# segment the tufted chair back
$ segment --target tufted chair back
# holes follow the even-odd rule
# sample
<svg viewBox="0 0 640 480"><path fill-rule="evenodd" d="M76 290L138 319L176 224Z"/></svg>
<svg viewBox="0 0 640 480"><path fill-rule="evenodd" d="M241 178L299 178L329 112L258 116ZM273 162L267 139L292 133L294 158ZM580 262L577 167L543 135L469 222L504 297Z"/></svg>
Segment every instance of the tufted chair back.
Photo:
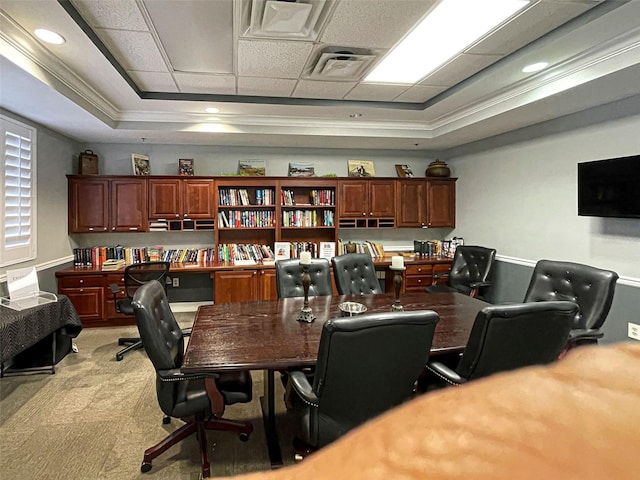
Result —
<svg viewBox="0 0 640 480"><path fill-rule="evenodd" d="M361 253L350 253L333 257L332 262L335 281L338 293L342 295L352 295L375 294L383 293L376 275L375 269L372 258L369 254Z"/></svg>
<svg viewBox="0 0 640 480"><path fill-rule="evenodd" d="M451 270L449 274L449 286L461 293L469 295L472 289L471 284L477 282L486 282L490 275L495 259L496 250L480 246L464 246L462 245L457 247L452 264Z"/></svg>
<svg viewBox="0 0 640 480"><path fill-rule="evenodd" d="M568 262L547 260L539 260L535 267L523 302L534 302L558 300L568 300L578 304L579 310L576 314L573 325L573 329L599 329L605 321L613 301L615 287L618 277L616 272L601 269L586 265Z"/></svg>
<svg viewBox="0 0 640 480"><path fill-rule="evenodd" d="M303 297L304 293L302 283L303 270L298 259L286 259L276 261L276 282L278 298ZM326 259L312 259L309 271L311 281L309 288L309 296L324 296L333 294L329 261Z"/></svg>
<svg viewBox="0 0 640 480"><path fill-rule="evenodd" d="M438 314L428 309L408 312L388 312L328 320L323 326L319 345L317 365L312 387L319 401L315 408L305 404L299 409L304 439L308 443L317 447L326 445L360 424L409 399L413 392L415 382L428 360L434 332L439 319Z"/></svg>

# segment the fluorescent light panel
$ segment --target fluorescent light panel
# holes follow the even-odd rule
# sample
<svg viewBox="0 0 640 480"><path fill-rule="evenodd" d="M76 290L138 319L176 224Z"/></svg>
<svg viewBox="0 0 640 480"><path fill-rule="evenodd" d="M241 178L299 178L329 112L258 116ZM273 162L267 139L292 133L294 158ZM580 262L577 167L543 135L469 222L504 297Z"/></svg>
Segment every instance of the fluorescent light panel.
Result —
<svg viewBox="0 0 640 480"><path fill-rule="evenodd" d="M530 0L444 0L417 25L380 63L364 80L366 82L412 84L420 80L483 36L512 15L526 6Z"/></svg>

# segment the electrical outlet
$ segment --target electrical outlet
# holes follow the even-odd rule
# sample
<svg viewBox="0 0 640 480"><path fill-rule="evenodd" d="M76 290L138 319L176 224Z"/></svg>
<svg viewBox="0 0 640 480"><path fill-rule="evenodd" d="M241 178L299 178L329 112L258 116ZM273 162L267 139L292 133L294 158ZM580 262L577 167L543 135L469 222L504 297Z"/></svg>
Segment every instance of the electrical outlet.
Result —
<svg viewBox="0 0 640 480"><path fill-rule="evenodd" d="M629 322L628 325L628 337L638 340L640 340L640 325Z"/></svg>
<svg viewBox="0 0 640 480"><path fill-rule="evenodd" d="M172 280L172 286L175 287L179 287L179 278L177 277L173 277Z"/></svg>

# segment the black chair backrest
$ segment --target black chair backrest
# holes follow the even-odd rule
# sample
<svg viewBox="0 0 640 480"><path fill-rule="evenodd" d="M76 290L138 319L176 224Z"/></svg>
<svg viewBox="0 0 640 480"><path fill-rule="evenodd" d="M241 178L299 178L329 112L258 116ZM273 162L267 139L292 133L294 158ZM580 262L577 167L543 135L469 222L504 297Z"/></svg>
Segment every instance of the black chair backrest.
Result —
<svg viewBox="0 0 640 480"><path fill-rule="evenodd" d="M133 308L140 337L144 348L156 371L163 370L177 369L182 365L184 354L184 342L182 332L170 308L163 285L155 279L144 284L137 289L131 303ZM167 415L173 415L177 394L176 389L180 388L178 382L162 382L158 380L156 384L158 401L163 412Z"/></svg>
<svg viewBox="0 0 640 480"><path fill-rule="evenodd" d="M162 261L150 261L131 264L125 268L124 273L125 292L129 298L133 298L135 291L143 284L151 280L158 280L164 287L164 280L169 273L170 263Z"/></svg>
<svg viewBox="0 0 640 480"><path fill-rule="evenodd" d="M456 370L459 375L469 380L486 376L499 372L511 370L531 365L545 364L556 360L566 346L573 321L578 308L576 303L565 301L499 305L494 305L483 308L477 315L466 347Z"/></svg>
<svg viewBox="0 0 640 480"><path fill-rule="evenodd" d="M332 257L333 272L337 290L339 294L344 295L378 294L383 293L382 289L376 275L375 269L372 258L369 254L361 253L350 253Z"/></svg>
<svg viewBox="0 0 640 480"><path fill-rule="evenodd" d="M449 286L456 289L461 293L468 295L472 289L469 285L474 282L483 282L488 280L495 260L496 250L480 246L461 245L457 247L452 264L451 270L449 274Z"/></svg>
<svg viewBox="0 0 640 480"><path fill-rule="evenodd" d="M318 439L318 445L325 445L361 423L401 403L411 396L415 383L429 356L434 331L439 318L436 312L426 310L407 312L391 312L333 319L325 323L322 330L314 379L312 387L319 399L319 407L310 411L311 436Z"/></svg>
<svg viewBox="0 0 640 480"><path fill-rule="evenodd" d="M582 328L599 329L606 319L613 301L618 274L615 272L577 263L547 260L539 260L535 267L527 290L525 295L524 302L534 302L558 300L568 300L578 304L579 308L574 321L573 328Z"/></svg>
<svg viewBox="0 0 640 480"><path fill-rule="evenodd" d="M278 298L303 297L304 293L302 282L303 270L298 259L286 259L276 261L276 282ZM329 261L326 259L313 259L309 268L310 281L309 292L309 296L320 296L333 295Z"/></svg>

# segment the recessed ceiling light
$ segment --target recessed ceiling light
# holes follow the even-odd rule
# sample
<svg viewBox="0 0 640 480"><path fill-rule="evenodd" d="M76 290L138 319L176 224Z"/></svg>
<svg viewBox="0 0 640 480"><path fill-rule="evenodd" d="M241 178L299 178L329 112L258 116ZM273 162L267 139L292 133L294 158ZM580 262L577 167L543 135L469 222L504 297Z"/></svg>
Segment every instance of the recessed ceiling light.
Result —
<svg viewBox="0 0 640 480"><path fill-rule="evenodd" d="M548 66L548 62L540 62L532 64L525 66L522 70L522 72L527 73L537 72L542 70Z"/></svg>
<svg viewBox="0 0 640 480"><path fill-rule="evenodd" d="M213 107L207 107L205 110L205 112L213 114L218 113L220 112L219 108Z"/></svg>
<svg viewBox="0 0 640 480"><path fill-rule="evenodd" d="M38 38L45 42L58 45L64 43L65 39L60 35L52 31L45 29L37 29L33 32Z"/></svg>
<svg viewBox="0 0 640 480"><path fill-rule="evenodd" d="M363 81L367 82L412 84L417 82L485 35L528 4L529 0L443 0L397 45L389 53Z"/></svg>

